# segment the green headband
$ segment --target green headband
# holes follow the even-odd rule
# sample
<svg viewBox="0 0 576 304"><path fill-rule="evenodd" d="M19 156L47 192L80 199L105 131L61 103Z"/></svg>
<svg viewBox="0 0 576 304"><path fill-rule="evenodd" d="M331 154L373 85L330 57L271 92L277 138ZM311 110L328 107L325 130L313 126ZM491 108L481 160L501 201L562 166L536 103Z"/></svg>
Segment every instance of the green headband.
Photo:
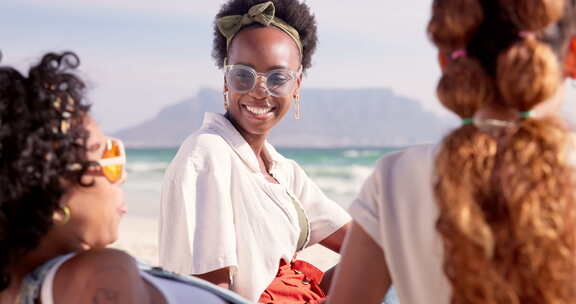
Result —
<svg viewBox="0 0 576 304"><path fill-rule="evenodd" d="M252 6L246 14L242 15L237 15L225 16L217 19L217 25L220 32L227 40L227 49L228 49L233 38L243 27L257 22L263 25L268 26L272 25L278 28L290 36L296 43L300 51L301 56L303 53L303 48L298 31L284 21L279 18L275 17L275 7L272 1L266 2Z"/></svg>

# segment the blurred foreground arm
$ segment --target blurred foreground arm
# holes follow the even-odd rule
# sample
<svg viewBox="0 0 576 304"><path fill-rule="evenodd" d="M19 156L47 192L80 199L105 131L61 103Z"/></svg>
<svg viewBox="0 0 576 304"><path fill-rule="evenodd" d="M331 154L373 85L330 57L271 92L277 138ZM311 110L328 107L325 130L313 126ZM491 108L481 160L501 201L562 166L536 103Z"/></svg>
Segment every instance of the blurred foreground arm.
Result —
<svg viewBox="0 0 576 304"><path fill-rule="evenodd" d="M349 230L351 226L351 221L343 226L335 232L320 242L320 244L329 249L337 253L340 253L344 242L345 237ZM328 293L334 276L337 265L335 265L324 273L320 286L322 290Z"/></svg>
<svg viewBox="0 0 576 304"><path fill-rule="evenodd" d="M382 302L391 284L391 280L385 258L383 250L358 224L354 222L351 227L350 231L345 240L342 252L342 257L337 269L334 280L330 288L330 292L326 304L363 303L363 304L380 303Z"/></svg>

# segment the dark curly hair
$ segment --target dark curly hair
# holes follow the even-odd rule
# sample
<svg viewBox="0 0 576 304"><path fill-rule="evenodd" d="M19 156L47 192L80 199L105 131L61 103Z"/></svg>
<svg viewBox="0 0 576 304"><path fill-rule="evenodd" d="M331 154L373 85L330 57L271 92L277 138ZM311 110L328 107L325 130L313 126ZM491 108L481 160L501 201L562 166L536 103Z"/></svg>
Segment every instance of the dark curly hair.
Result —
<svg viewBox="0 0 576 304"><path fill-rule="evenodd" d="M305 71L312 66L311 58L316 49L318 40L317 35L317 27L315 17L312 13L308 5L299 1L291 0L272 0L275 7L275 16L283 20L298 31L303 47L302 62L303 70ZM269 1L270 0L230 0L222 6L218 14L216 15L215 20L221 17L232 15L245 15L252 6ZM224 60L227 56L227 43L226 39L219 31L215 21L214 28L214 35L212 56L215 60L218 67L223 69ZM249 26L264 26L255 24Z"/></svg>
<svg viewBox="0 0 576 304"><path fill-rule="evenodd" d="M66 52L60 54L50 53L43 56L39 63L30 69L27 78L10 66L0 66L0 186L0 256L0 292L10 286L10 277L7 270L8 266L18 262L18 259L38 246L40 241L54 224L53 215L60 207L61 198L68 188L63 184L63 180L82 185L81 178L92 164L87 159L87 144L88 132L83 124L90 107L82 102L86 85L73 72L79 65L79 59L74 53Z"/></svg>

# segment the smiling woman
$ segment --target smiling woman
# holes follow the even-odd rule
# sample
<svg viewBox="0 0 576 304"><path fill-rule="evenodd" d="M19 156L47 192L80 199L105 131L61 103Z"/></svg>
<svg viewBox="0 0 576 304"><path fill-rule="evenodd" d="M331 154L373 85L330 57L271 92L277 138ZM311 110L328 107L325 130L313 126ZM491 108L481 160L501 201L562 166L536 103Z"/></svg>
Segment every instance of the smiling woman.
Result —
<svg viewBox="0 0 576 304"><path fill-rule="evenodd" d="M309 264L296 258L299 251L312 244L319 243L332 250L339 252L350 218L344 210L326 196L308 177L299 165L279 154L267 141L268 133L287 115L293 101L296 105L295 117L300 118L300 90L303 80L303 72L310 67L317 40L315 19L306 4L292 0L259 1L255 0L229 0L216 16L213 55L218 66L224 70L223 99L225 114L207 113L202 127L185 141L167 170L164 182L161 205L160 240L160 264L168 269L176 272L195 275L235 291L250 300L266 303L318 303L323 300L331 277Z"/></svg>
<svg viewBox="0 0 576 304"><path fill-rule="evenodd" d="M287 113L293 98L298 102L299 91L302 79L298 47L288 35L271 27L254 27L243 31L231 42L228 61L232 65L226 65L225 92L228 101L227 114L231 121L242 135L249 140L268 133ZM255 70L266 72L260 75Z"/></svg>

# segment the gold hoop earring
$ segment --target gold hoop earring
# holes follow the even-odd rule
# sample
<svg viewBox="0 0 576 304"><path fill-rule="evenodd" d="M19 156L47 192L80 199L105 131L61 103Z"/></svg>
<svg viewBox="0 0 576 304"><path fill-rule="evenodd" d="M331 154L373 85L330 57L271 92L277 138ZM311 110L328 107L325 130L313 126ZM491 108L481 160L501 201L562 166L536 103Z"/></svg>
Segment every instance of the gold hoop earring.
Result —
<svg viewBox="0 0 576 304"><path fill-rule="evenodd" d="M228 111L229 109L229 104L228 100L227 91L225 91L223 92L224 102L224 107L225 111Z"/></svg>
<svg viewBox="0 0 576 304"><path fill-rule="evenodd" d="M301 108L300 95L296 95L294 96L295 106L294 119L296 120L300 120L301 118Z"/></svg>
<svg viewBox="0 0 576 304"><path fill-rule="evenodd" d="M65 207L61 207L58 211L56 211L54 216L53 218L55 222L59 225L63 225L69 222L69 221L71 217L71 209L67 206L63 206ZM61 216L60 214L61 212Z"/></svg>

